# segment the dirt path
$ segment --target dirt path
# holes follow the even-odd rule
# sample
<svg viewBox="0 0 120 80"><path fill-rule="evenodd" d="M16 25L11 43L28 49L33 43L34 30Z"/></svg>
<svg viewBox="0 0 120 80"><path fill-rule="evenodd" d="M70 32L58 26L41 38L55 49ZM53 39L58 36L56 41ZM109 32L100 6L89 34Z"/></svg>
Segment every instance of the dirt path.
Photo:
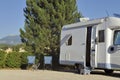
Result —
<svg viewBox="0 0 120 80"><path fill-rule="evenodd" d="M109 76L107 75L105 75L105 73L101 71L95 71L90 75L80 75L74 72L65 72L51 71L43 70L45 71L41 70L34 71L28 70L0 70L0 80L119 80L120 78L120 71L116 72L113 74Z"/></svg>

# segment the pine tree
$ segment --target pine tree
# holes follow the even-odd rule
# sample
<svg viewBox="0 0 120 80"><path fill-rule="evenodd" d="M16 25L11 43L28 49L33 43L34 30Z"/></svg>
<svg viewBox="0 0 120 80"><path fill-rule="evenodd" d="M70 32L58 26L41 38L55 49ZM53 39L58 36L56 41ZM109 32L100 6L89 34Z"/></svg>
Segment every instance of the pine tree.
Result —
<svg viewBox="0 0 120 80"><path fill-rule="evenodd" d="M26 48L27 50L36 54L40 54L39 53L43 54L47 53L48 54L55 54L59 53L60 41L60 32L63 25L73 23L79 18L81 17L81 14L77 12L76 0L26 0L26 8L24 10L24 14L26 19L25 20L25 25L24 29L20 29L20 34L22 42L26 44Z"/></svg>

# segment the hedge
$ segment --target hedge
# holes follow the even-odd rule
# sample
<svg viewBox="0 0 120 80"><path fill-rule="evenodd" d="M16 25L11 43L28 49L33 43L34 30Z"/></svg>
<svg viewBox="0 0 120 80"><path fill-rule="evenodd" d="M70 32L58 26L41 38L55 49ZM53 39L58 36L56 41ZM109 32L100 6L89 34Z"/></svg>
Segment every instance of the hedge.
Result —
<svg viewBox="0 0 120 80"><path fill-rule="evenodd" d="M21 57L20 59L21 54L17 52L11 52L13 53L9 53L6 58L6 64L5 62L6 66L6 67L11 68L20 68L21 64Z"/></svg>
<svg viewBox="0 0 120 80"><path fill-rule="evenodd" d="M27 57L28 56L32 55L32 54L28 52L24 52L20 53L21 52L15 52L7 53L3 51L0 51L0 68L24 68L25 67L26 68L28 62Z"/></svg>
<svg viewBox="0 0 120 80"><path fill-rule="evenodd" d="M28 56L33 55L30 53L26 52L22 52L21 55L21 67L19 68L23 69L27 69L28 63L27 55Z"/></svg>
<svg viewBox="0 0 120 80"><path fill-rule="evenodd" d="M5 52L1 51L0 52L0 68L4 68L5 66L5 62L7 54Z"/></svg>

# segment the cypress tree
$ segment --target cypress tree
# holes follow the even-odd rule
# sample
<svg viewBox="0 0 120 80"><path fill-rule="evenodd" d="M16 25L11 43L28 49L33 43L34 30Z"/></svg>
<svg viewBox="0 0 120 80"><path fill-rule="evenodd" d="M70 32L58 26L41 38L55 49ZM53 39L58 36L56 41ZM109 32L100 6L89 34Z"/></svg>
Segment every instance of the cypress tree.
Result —
<svg viewBox="0 0 120 80"><path fill-rule="evenodd" d="M20 34L22 42L26 44L26 50L27 50L36 54L46 54L44 53L51 54L55 54L59 53L60 41L60 32L63 25L72 23L76 22L77 19L81 17L81 14L77 11L76 0L26 0L26 7L24 9L25 20L25 24L24 29L20 29Z"/></svg>

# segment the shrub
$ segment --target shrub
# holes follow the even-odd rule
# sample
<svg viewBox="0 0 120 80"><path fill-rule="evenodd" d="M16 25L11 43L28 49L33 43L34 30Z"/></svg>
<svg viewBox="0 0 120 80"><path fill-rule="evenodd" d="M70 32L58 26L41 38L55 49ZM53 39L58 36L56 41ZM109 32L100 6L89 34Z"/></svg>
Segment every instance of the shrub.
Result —
<svg viewBox="0 0 120 80"><path fill-rule="evenodd" d="M28 52L24 52L20 53L21 52L14 52L8 53L1 51L0 52L0 68L6 68L4 67L9 68L19 68L26 69L28 64L28 61L27 56L33 55L32 54Z"/></svg>
<svg viewBox="0 0 120 80"><path fill-rule="evenodd" d="M22 69L26 69L28 64L28 61L27 56L33 55L31 53L27 52L22 52L21 55L21 67Z"/></svg>
<svg viewBox="0 0 120 80"><path fill-rule="evenodd" d="M5 62L7 54L5 52L1 51L0 52L0 68L4 68L5 66Z"/></svg>
<svg viewBox="0 0 120 80"><path fill-rule="evenodd" d="M20 68L21 64L21 62L20 53L16 52L12 52L8 54L6 60L6 67L13 68Z"/></svg>

